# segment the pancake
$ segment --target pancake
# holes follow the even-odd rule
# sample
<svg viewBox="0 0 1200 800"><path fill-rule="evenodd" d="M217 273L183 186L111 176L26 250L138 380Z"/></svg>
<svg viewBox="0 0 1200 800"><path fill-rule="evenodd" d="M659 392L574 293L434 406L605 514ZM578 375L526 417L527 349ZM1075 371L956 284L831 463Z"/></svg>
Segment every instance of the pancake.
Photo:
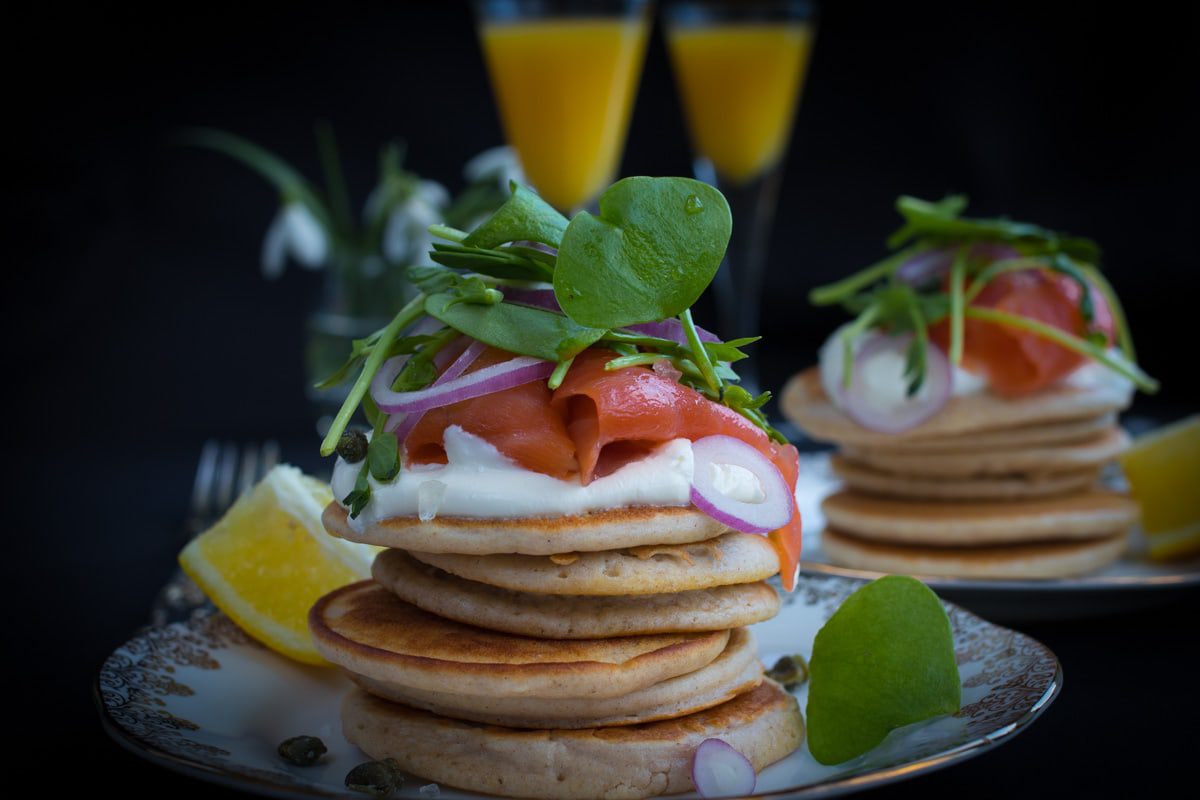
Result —
<svg viewBox="0 0 1200 800"><path fill-rule="evenodd" d="M484 628L527 636L557 639L584 639L688 631L709 631L733 628L769 619L778 612L780 601L775 590L762 581L669 594L614 596L553 596L517 592L463 579L415 560L401 550L385 550L377 556L371 572L378 583L402 599L438 616Z"/></svg>
<svg viewBox="0 0 1200 800"><path fill-rule="evenodd" d="M833 455L830 462L832 469L845 485L858 492L915 500L997 500L1052 496L1084 491L1096 484L1100 471L1096 468L1044 474L987 476L962 479L931 478L887 472L860 465L845 457Z"/></svg>
<svg viewBox="0 0 1200 800"><path fill-rule="evenodd" d="M351 541L386 547L427 552L479 555L514 553L533 555L548 555L577 551L595 551L646 545L691 543L712 538L726 532L728 528L691 506L671 507L635 507L602 511L573 516L507 519L487 519L440 517L427 521L414 517L395 517L367 524L360 532L350 526L346 509L334 501L324 511L322 521L329 534Z"/></svg>
<svg viewBox="0 0 1200 800"><path fill-rule="evenodd" d="M989 546L973 548L936 548L878 543L844 535L827 528L822 532L822 547L831 562L845 567L884 573L936 577L955 577L977 579L1046 579L1081 575L1095 571L1118 559L1125 550L1127 536L1123 533L1110 537L1073 542Z"/></svg>
<svg viewBox="0 0 1200 800"><path fill-rule="evenodd" d="M729 631L666 634L585 640L545 640L489 631L440 618L405 602L372 581L363 581L331 592L316 602L309 614L309 626L319 653L331 662L357 674L418 689L482 696L559 698L618 697L698 669L712 662L727 646Z"/></svg>
<svg viewBox="0 0 1200 800"><path fill-rule="evenodd" d="M991 449L957 453L907 453L850 446L843 447L842 454L847 460L884 472L930 478L967 478L977 476L1004 476L1016 474L1037 474L1067 472L1098 467L1114 458L1128 447L1129 437L1119 428L1114 427L1089 439L1075 443L1025 447L1012 449Z"/></svg>
<svg viewBox="0 0 1200 800"><path fill-rule="evenodd" d="M1095 490L1060 497L991 502L930 502L908 501L872 496L849 490L842 490L826 498L821 505L829 528L869 540L897 544L917 544L953 547L976 547L981 545L1106 538L1125 532L1137 521L1138 507L1132 499L1114 492Z"/></svg>
<svg viewBox="0 0 1200 800"><path fill-rule="evenodd" d="M757 686L762 679L762 665L757 659L755 643L750 632L742 628L732 631L728 646L713 662L691 673L667 680L621 697L597 699L544 699L524 697L508 698L464 696L443 692L417 690L351 675L352 679L363 689L380 697L449 717L510 727L567 729L637 724L683 716L717 705Z"/></svg>
<svg viewBox="0 0 1200 800"><path fill-rule="evenodd" d="M493 795L558 800L592 799L629 800L692 790L690 767L696 749L705 738L719 738L733 746L759 770L793 752L803 741L804 725L795 699L767 679L759 687L720 705L685 717L642 725L565 731L521 730L454 720L385 701L355 689L345 699L342 709L342 729L347 739L374 759L393 758L407 771L440 784Z"/></svg>
<svg viewBox="0 0 1200 800"><path fill-rule="evenodd" d="M544 556L510 555L479 556L417 552L409 553L416 559L462 578L511 590L537 594L621 596L675 593L764 580L779 571L778 556L767 537L732 532L698 543L674 546L647 546L639 548L563 554L553 560Z"/></svg>
<svg viewBox="0 0 1200 800"><path fill-rule="evenodd" d="M1098 372L1099 378L1085 385L1064 382L1034 394L1015 398L998 396L986 391L953 398L931 419L911 430L897 434L883 434L860 426L835 406L826 395L821 383L819 367L814 366L792 377L786 385L780 400L782 413L813 438L823 441L866 447L988 431L996 431L1091 418L1114 413L1128 406L1132 396L1132 385L1117 376Z"/></svg>
<svg viewBox="0 0 1200 800"><path fill-rule="evenodd" d="M1102 414L1074 420L957 435L895 441L883 439L860 446L882 453L958 453L982 450L1005 449L1073 443L1091 438L1117 425L1116 414Z"/></svg>

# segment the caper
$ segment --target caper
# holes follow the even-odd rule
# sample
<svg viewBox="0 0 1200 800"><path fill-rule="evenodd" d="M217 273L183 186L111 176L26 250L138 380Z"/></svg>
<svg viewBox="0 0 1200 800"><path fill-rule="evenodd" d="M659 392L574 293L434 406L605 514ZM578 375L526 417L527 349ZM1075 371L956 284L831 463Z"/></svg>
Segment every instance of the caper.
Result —
<svg viewBox="0 0 1200 800"><path fill-rule="evenodd" d="M337 454L348 463L357 463L362 461L367 455L369 444L364 432L356 430L347 430L340 438L336 447Z"/></svg>
<svg viewBox="0 0 1200 800"><path fill-rule="evenodd" d="M360 764L352 769L345 778L345 784L349 789L380 797L384 797L390 794L402 784L403 779L400 773L399 764L393 759L389 758L381 761L371 761Z"/></svg>
<svg viewBox="0 0 1200 800"><path fill-rule="evenodd" d="M766 673L767 677L783 685L786 690L791 691L805 682L808 678L808 666L803 656L795 654L780 657L776 662Z"/></svg>
<svg viewBox="0 0 1200 800"><path fill-rule="evenodd" d="M285 761L298 766L310 766L318 761L328 750L320 738L303 735L290 738L280 743L277 748L277 752Z"/></svg>

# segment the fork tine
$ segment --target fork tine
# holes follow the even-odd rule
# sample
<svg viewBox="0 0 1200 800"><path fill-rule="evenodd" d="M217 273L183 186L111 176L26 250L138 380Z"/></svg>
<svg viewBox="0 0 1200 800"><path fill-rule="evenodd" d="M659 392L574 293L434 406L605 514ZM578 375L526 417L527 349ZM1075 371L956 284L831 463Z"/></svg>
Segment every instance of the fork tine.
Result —
<svg viewBox="0 0 1200 800"><path fill-rule="evenodd" d="M209 515L213 496L213 489L216 476L218 458L220 448L216 440L210 439L204 443L200 456L194 481L191 502L192 518L201 518Z"/></svg>
<svg viewBox="0 0 1200 800"><path fill-rule="evenodd" d="M239 497L251 489L256 482L259 465L259 449L255 443L249 443L244 448L239 472L237 493Z"/></svg>
<svg viewBox="0 0 1200 800"><path fill-rule="evenodd" d="M222 454L218 469L216 500L216 505L213 510L214 514L222 514L232 503L234 486L237 475L238 449L234 443L226 442L222 449Z"/></svg>

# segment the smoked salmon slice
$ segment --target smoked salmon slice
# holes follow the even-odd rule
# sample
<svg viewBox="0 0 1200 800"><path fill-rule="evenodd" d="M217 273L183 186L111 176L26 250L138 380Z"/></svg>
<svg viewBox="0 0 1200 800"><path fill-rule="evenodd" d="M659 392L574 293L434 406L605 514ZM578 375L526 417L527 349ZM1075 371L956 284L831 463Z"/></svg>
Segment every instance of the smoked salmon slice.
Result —
<svg viewBox="0 0 1200 800"><path fill-rule="evenodd" d="M649 368L633 367L607 372L603 366L616 355L608 350L590 349L577 356L559 388L552 392L540 381L428 412L404 443L410 463L446 463L441 438L446 427L455 424L484 439L525 468L560 478L576 478L586 484L641 456L660 443L679 438L694 440L717 434L731 435L755 447L774 463L794 492L798 473L798 452L790 445L777 445L760 429L740 414ZM789 591L794 585L800 554L802 528L798 510L788 525L769 534L780 559L783 584ZM471 367L477 369L513 357L507 353L489 348Z"/></svg>
<svg viewBox="0 0 1200 800"><path fill-rule="evenodd" d="M446 428L454 424L495 446L499 451L525 468L561 479L567 478L578 472L574 443L568 435L564 420L551 405L551 393L544 381L536 381L482 397L428 411L406 439L405 446L409 463L446 463L447 459L443 445L443 435ZM466 372L470 372L514 358L513 354L487 347Z"/></svg>
<svg viewBox="0 0 1200 800"><path fill-rule="evenodd" d="M984 375L995 394L1014 396L1032 393L1049 386L1072 372L1086 361L1083 356L1031 333L991 322L967 318L963 323L963 366L969 371ZM1108 341L1112 341L1114 326L1111 312L1100 293L1091 288L1094 318L1091 326L1086 325L1079 308L1082 289L1076 281L1066 275L1038 268L1001 274L985 287L971 305L993 309L1039 321L1075 335L1085 336L1090 328L1104 333ZM949 345L949 322L942 322L930 328L931 338L945 350Z"/></svg>

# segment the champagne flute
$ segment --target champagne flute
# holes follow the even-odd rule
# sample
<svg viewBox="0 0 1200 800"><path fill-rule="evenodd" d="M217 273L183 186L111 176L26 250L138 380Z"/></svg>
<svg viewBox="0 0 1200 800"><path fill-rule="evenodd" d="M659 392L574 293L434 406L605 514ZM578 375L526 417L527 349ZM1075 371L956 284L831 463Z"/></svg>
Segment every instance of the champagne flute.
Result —
<svg viewBox="0 0 1200 800"><path fill-rule="evenodd" d="M735 225L726 257L713 283L720 331L724 338L757 334L767 251L793 118L807 69L815 28L815 4L801 0L726 0L722 2L681 2L667 6L666 37L696 159L695 176L718 187L729 201ZM756 372L752 362L740 369L747 389L756 389Z"/></svg>
<svg viewBox="0 0 1200 800"><path fill-rule="evenodd" d="M476 4L482 46L506 138L516 150L527 178L542 197L565 214L587 205L616 177L643 61L650 20L648 0L479 0Z"/></svg>

